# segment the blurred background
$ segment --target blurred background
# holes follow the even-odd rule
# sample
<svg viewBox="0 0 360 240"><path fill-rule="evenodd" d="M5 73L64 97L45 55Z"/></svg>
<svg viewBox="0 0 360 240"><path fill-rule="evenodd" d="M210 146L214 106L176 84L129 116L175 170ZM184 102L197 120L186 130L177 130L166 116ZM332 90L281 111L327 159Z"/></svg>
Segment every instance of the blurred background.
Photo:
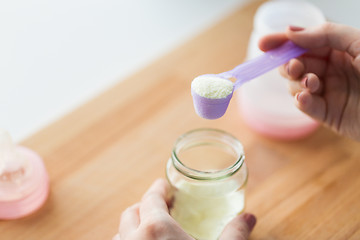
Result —
<svg viewBox="0 0 360 240"><path fill-rule="evenodd" d="M36 0L0 0L0 127L9 131L15 141L20 141L59 118L100 93L213 25L226 16L251 0L98 0L66 0L58 1ZM360 23L357 11L360 7L360 0L308 0L320 8L329 20L360 28Z"/></svg>

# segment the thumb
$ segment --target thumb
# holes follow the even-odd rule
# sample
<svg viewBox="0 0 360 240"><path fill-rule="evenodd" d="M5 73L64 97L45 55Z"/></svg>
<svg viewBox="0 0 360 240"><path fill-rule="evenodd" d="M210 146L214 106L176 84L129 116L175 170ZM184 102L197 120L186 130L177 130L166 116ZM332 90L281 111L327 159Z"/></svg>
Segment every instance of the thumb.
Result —
<svg viewBox="0 0 360 240"><path fill-rule="evenodd" d="M220 240L247 240L250 234L256 223L256 219L254 215L248 213L244 213L235 217L225 228L222 233L219 239Z"/></svg>
<svg viewBox="0 0 360 240"><path fill-rule="evenodd" d="M357 57L360 53L360 30L349 26L333 23L328 22L317 27L305 29L298 27L291 26L287 29L286 34L288 38L300 46L306 48L312 49L316 48L329 47L340 51L347 52L353 57Z"/></svg>

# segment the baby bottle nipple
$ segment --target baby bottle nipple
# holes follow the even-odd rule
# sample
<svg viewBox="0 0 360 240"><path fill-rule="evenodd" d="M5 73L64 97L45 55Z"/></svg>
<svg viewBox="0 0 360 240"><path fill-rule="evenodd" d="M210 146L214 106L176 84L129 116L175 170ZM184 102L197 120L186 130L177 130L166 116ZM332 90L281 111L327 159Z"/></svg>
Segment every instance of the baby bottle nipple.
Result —
<svg viewBox="0 0 360 240"><path fill-rule="evenodd" d="M5 131L0 129L0 219L13 219L25 216L40 208L48 196L49 184L48 176L44 165L41 158L36 153L29 149L24 147L15 145L12 141L10 135Z"/></svg>
<svg viewBox="0 0 360 240"><path fill-rule="evenodd" d="M16 179L14 178L20 179L24 173L24 169L26 164L26 162L23 158L16 150L14 145L11 140L10 136L4 131L0 131L0 171L1 181L13 181Z"/></svg>

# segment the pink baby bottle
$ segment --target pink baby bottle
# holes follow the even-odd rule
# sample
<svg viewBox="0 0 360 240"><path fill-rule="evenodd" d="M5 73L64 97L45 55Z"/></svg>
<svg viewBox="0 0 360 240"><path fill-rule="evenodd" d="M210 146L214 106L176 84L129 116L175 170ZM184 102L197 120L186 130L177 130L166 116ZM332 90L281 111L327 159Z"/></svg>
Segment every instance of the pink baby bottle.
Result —
<svg viewBox="0 0 360 240"><path fill-rule="evenodd" d="M275 69L243 85L238 91L239 96L239 104L243 118L250 127L261 134L278 139L296 139L304 137L310 134L318 127L318 123L306 115L296 108L293 98L288 91L287 81L279 74L278 69ZM250 59L262 54L258 47L258 41L263 36L272 33L285 31L286 27L290 25L305 27L310 27L322 24L326 21L324 16L320 10L315 6L305 1L269 1L260 6L255 15L254 20L254 27L249 41L247 58Z"/></svg>
<svg viewBox="0 0 360 240"><path fill-rule="evenodd" d="M13 143L8 133L0 129L0 219L16 219L31 214L42 206L47 198L49 190L49 182L48 175L42 160L35 152L27 148L13 144Z"/></svg>

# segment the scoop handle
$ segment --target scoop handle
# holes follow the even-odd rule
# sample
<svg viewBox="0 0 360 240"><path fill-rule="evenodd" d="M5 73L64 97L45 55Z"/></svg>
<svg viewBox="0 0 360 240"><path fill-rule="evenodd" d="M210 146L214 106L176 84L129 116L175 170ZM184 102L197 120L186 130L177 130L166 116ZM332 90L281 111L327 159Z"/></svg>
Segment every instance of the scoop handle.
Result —
<svg viewBox="0 0 360 240"><path fill-rule="evenodd" d="M234 89L236 89L244 83L265 73L289 61L290 59L295 58L305 53L308 50L298 46L290 41L288 41L279 47L269 51L255 58L245 62L239 65L233 69L223 74L229 76L235 77L237 80L234 84Z"/></svg>

